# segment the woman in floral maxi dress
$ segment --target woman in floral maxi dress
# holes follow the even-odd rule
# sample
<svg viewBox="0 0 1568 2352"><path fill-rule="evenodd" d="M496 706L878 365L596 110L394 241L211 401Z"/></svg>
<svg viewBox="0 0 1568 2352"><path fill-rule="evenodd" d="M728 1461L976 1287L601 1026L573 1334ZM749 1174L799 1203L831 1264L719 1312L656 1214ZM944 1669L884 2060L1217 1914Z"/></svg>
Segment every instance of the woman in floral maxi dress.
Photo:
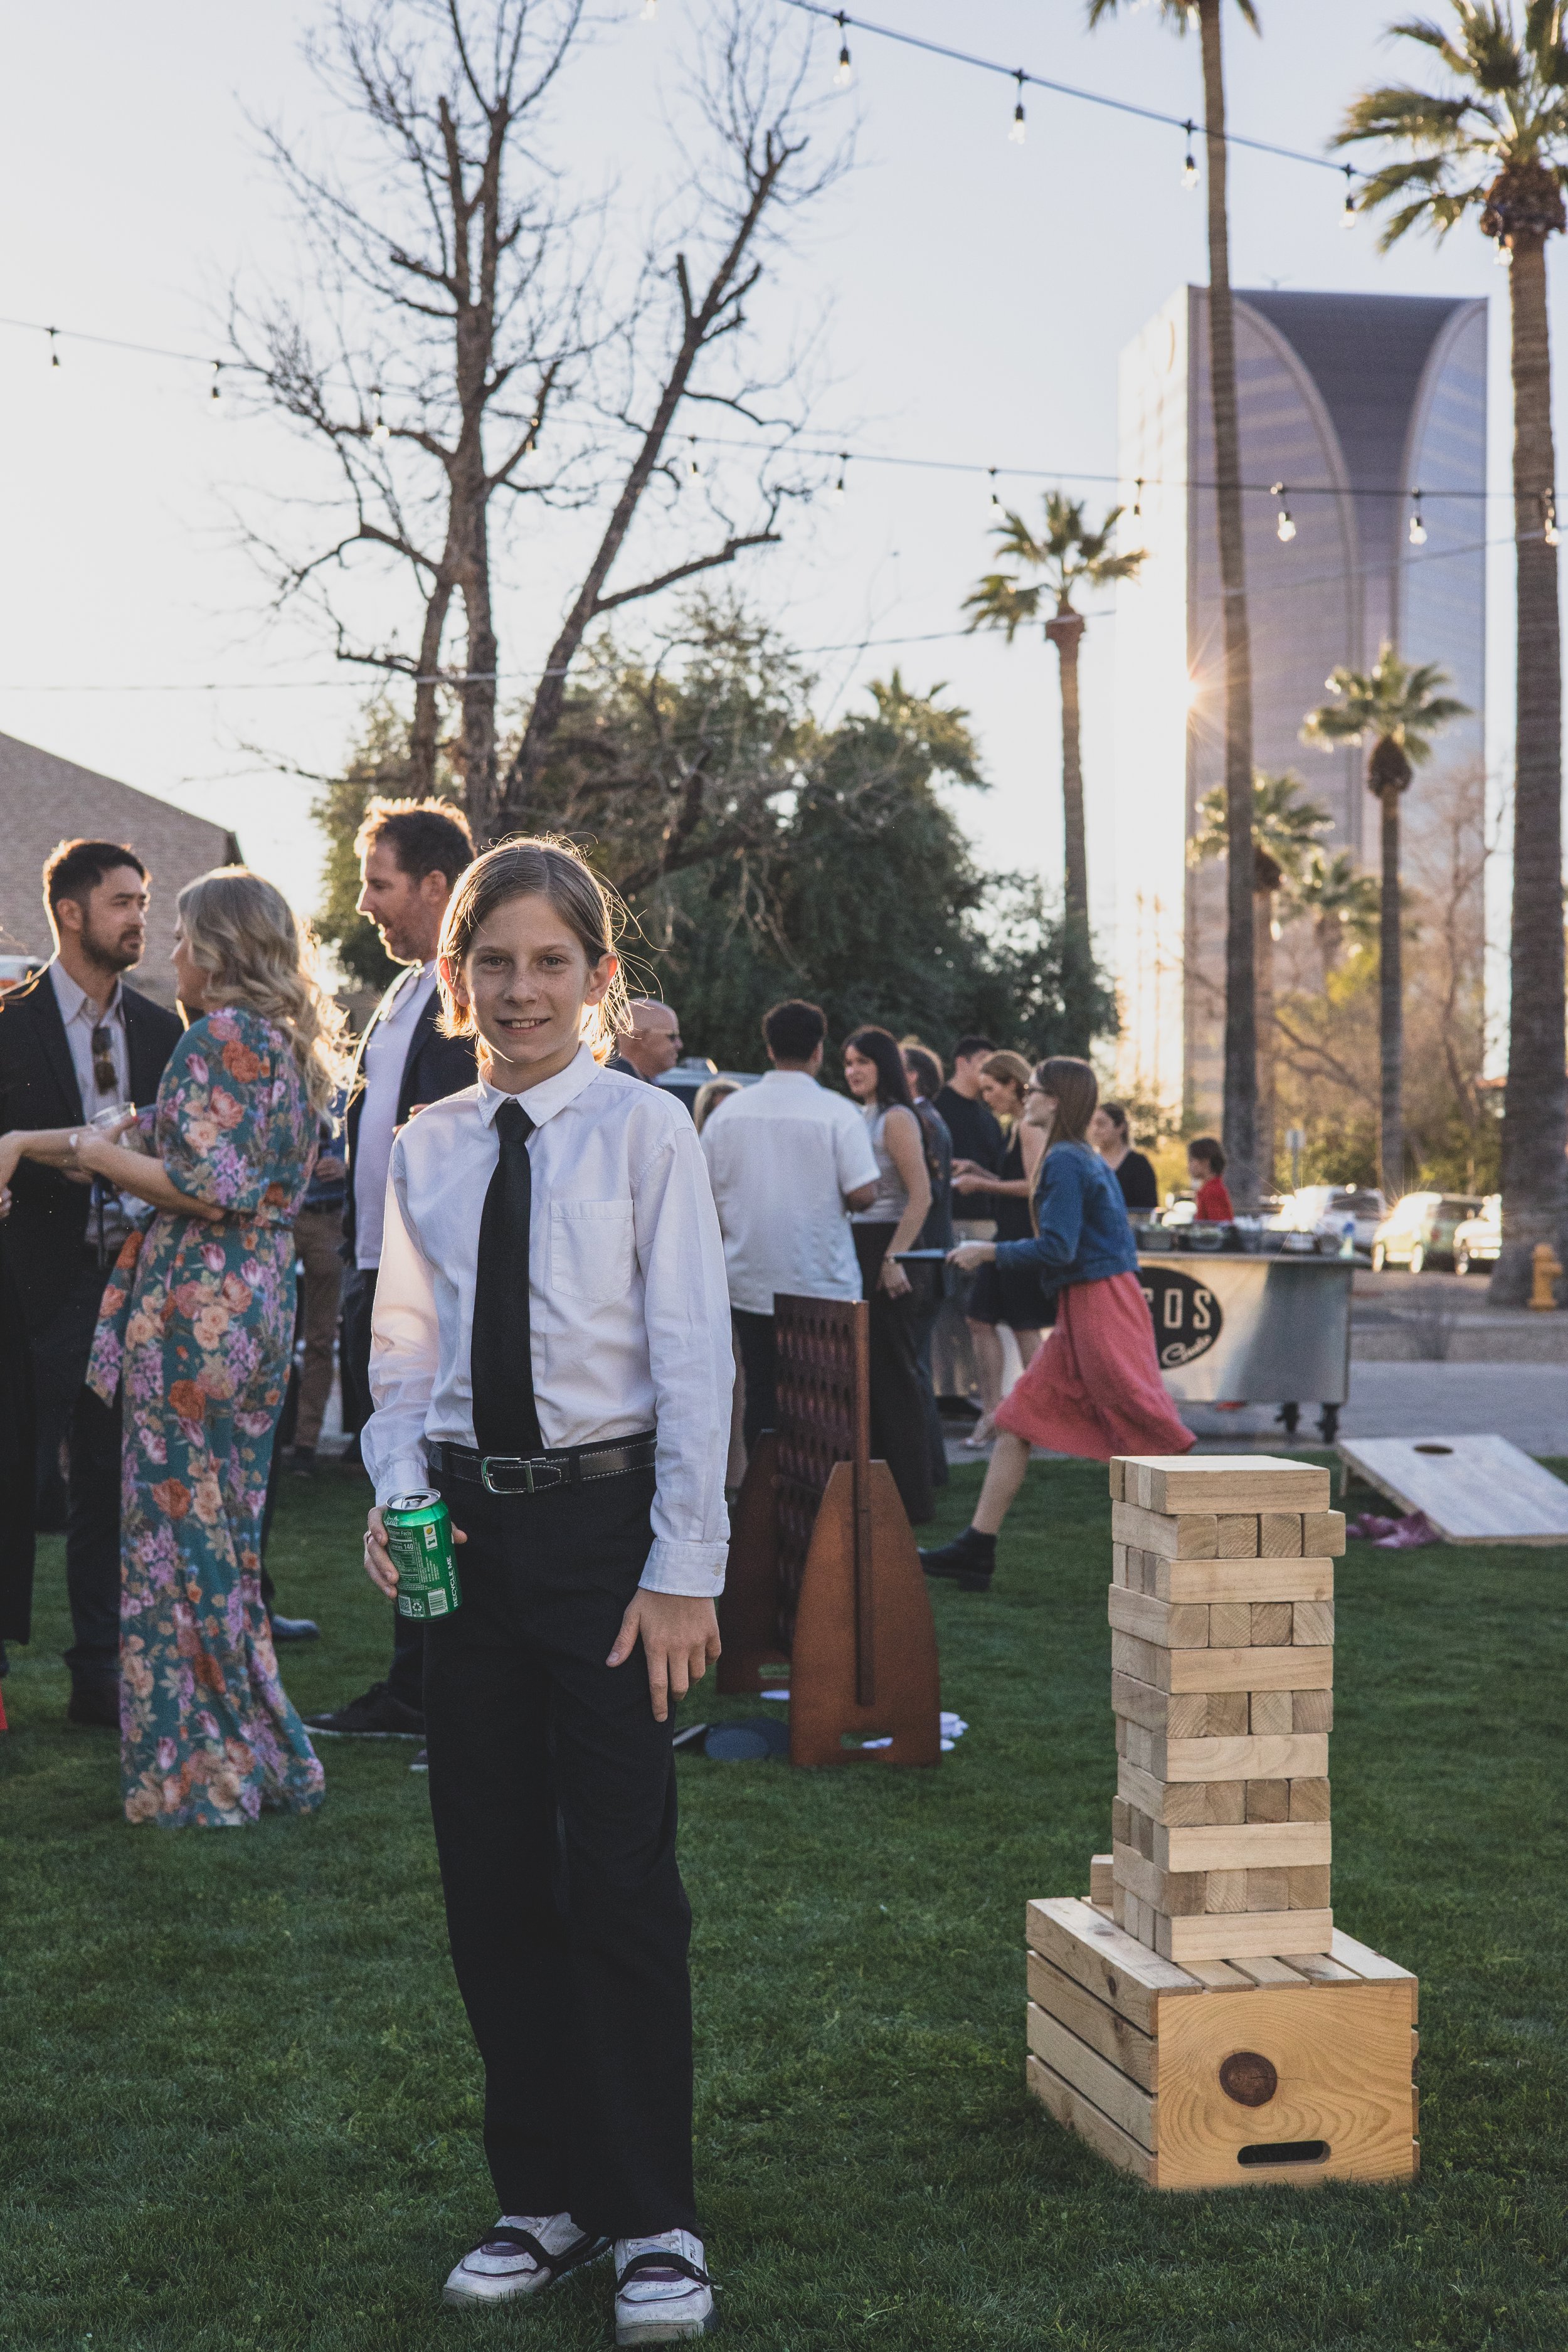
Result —
<svg viewBox="0 0 1568 2352"><path fill-rule="evenodd" d="M127 1242L105 1295L89 1378L106 1401L123 1384L121 1675L122 1782L127 1819L172 1826L239 1826L266 1810L310 1811L321 1803L324 1776L299 1717L283 1692L259 1584L261 1521L272 1446L285 1391L296 1315L293 1223L316 1156L320 1091L331 1064L331 1013L318 1024L319 991L296 966L306 1013L288 1025L237 1001L220 1002L192 1024L166 1066L153 1119L153 1153L191 1211L159 1210L146 1233ZM203 1000L201 915L223 949L226 900L190 910L192 894L244 884L238 915L286 919L298 960L305 950L286 902L257 877L218 873L181 894L180 993L188 1008ZM133 1183L132 1155L85 1131L76 1141L76 1164ZM235 976L207 973L207 994L236 995Z"/></svg>

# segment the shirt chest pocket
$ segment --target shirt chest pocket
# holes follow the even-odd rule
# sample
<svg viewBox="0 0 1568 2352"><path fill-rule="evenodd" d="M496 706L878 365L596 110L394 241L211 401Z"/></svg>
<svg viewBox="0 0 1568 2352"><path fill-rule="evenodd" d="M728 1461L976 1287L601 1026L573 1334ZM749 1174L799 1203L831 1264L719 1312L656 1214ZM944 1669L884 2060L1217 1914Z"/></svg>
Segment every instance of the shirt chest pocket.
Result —
<svg viewBox="0 0 1568 2352"><path fill-rule="evenodd" d="M593 1305L625 1294L631 1285L634 1268L633 1204L627 1200L552 1202L550 1213L549 1274L552 1288L565 1297Z"/></svg>

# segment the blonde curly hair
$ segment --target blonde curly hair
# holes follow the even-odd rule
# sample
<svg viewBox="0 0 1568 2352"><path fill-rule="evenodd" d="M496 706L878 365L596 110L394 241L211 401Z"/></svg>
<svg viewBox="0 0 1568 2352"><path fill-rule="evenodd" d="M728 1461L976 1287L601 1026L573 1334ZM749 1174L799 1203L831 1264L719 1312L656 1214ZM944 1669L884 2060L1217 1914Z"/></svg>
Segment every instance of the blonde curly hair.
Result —
<svg viewBox="0 0 1568 2352"><path fill-rule="evenodd" d="M325 1118L347 1073L343 1013L317 978L317 949L313 934L273 885L241 865L215 869L191 882L177 895L177 914L192 959L205 976L205 994L207 1009L232 1005L249 1010L281 1030L288 1039L313 1112Z"/></svg>

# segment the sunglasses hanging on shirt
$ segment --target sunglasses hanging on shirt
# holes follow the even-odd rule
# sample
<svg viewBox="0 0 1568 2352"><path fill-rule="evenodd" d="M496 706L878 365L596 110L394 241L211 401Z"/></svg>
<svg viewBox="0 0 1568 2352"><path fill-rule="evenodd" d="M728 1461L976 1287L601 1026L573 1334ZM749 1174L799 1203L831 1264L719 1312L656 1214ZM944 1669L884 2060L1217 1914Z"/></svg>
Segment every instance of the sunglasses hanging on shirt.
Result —
<svg viewBox="0 0 1568 2352"><path fill-rule="evenodd" d="M100 1024L92 1030L90 1042L95 1086L100 1094L114 1094L118 1089L118 1077L112 1052L112 1031L107 1024Z"/></svg>

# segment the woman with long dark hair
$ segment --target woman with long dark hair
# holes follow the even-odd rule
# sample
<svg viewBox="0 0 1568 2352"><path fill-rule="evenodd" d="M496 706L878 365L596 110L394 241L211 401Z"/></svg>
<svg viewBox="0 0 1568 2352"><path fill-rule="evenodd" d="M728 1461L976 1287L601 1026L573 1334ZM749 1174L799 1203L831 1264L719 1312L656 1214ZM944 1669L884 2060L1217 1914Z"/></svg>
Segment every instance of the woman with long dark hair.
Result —
<svg viewBox="0 0 1568 2352"><path fill-rule="evenodd" d="M961 1244L952 1255L960 1266L1033 1267L1059 1296L1058 1323L996 1413L997 1441L971 1526L953 1542L921 1555L927 1573L953 1579L964 1590L987 1591L994 1569L996 1536L1026 1474L1031 1445L1102 1462L1117 1454L1184 1454L1195 1442L1176 1413L1161 1380L1149 1310L1138 1280L1136 1246L1116 1178L1086 1139L1098 1098L1097 1080L1087 1061L1058 1055L1041 1063L1033 1076L1025 1115L1047 1136L1035 1202L1036 1233L1028 1241Z"/></svg>
<svg viewBox="0 0 1568 2352"><path fill-rule="evenodd" d="M870 1304L870 1402L872 1454L887 1461L911 1523L928 1520L933 1512L925 1407L919 1370L916 1291L897 1255L915 1246L932 1202L922 1133L899 1046L889 1030L868 1024L853 1032L843 1049L846 1083L866 1121L879 1175L878 1192L868 1207L853 1214L852 1224L865 1296Z"/></svg>

